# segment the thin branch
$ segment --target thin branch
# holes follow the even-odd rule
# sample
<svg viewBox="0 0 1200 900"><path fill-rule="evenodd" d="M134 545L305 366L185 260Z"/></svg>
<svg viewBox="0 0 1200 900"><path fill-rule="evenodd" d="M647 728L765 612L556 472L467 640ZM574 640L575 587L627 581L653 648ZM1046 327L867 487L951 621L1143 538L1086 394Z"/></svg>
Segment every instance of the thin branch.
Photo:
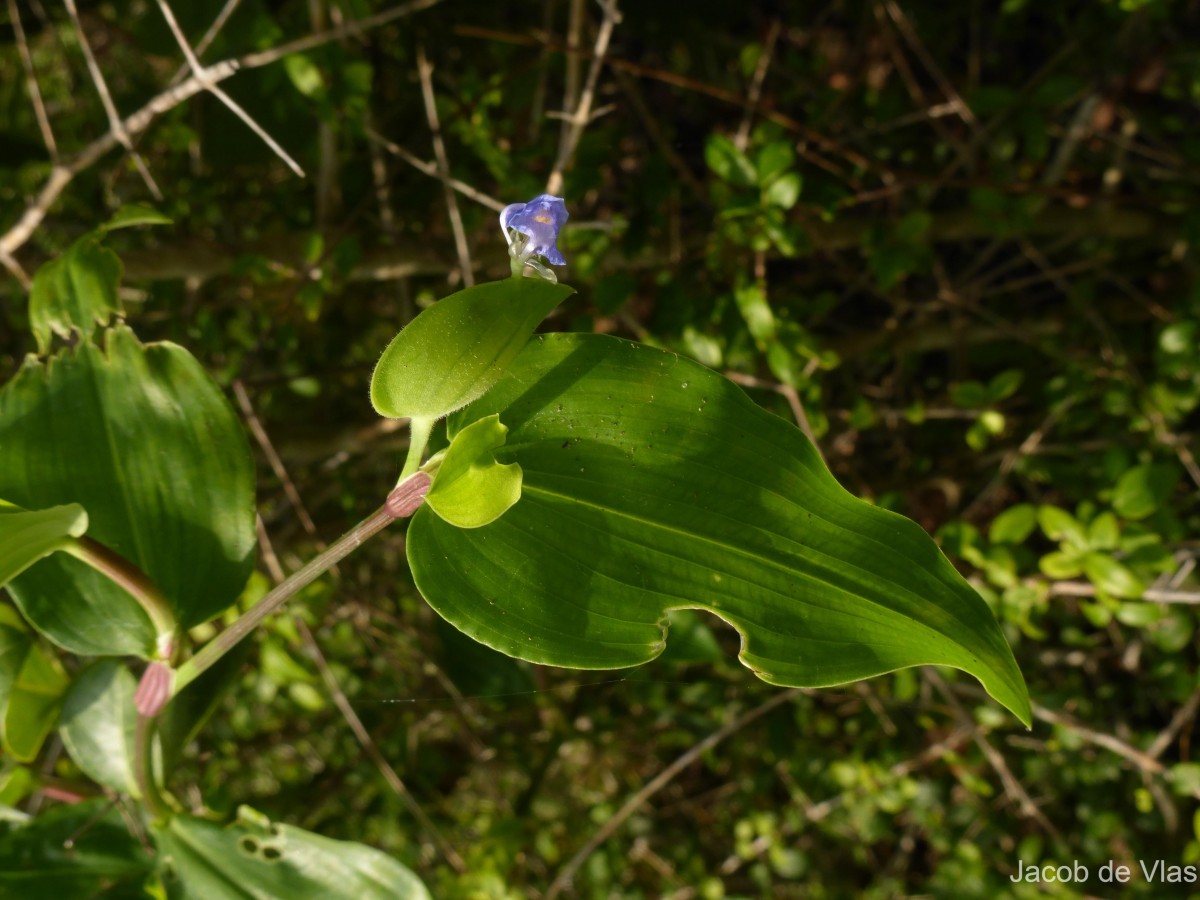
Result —
<svg viewBox="0 0 1200 900"><path fill-rule="evenodd" d="M892 0L886 0L884 7L905 40L937 83L947 100L954 105L960 118L969 125L976 126L978 121L974 114L950 81L946 78L925 46L903 10Z"/></svg>
<svg viewBox="0 0 1200 900"><path fill-rule="evenodd" d="M997 489L1002 485L1021 458L1035 452L1046 436L1059 420L1075 402L1073 397L1068 397L1054 406L1037 428L1026 437L1018 447L1006 453L999 466L996 474L991 480L962 513L962 518L967 519L988 500Z"/></svg>
<svg viewBox="0 0 1200 900"><path fill-rule="evenodd" d="M411 814L431 837L450 866L461 875L467 872L466 863L431 820L378 748L342 690L306 623L298 615L294 620L305 643L307 651L318 667L323 681L334 702L366 753L378 769L393 792L399 796Z"/></svg>
<svg viewBox="0 0 1200 900"><path fill-rule="evenodd" d="M324 550L326 546L317 535L317 530L311 517L270 438L255 411L252 403L241 379L235 379L232 384L234 394L248 427L267 460L269 465L284 489L284 493L307 534L315 539L319 550ZM336 572L336 567L330 570Z"/></svg>
<svg viewBox="0 0 1200 900"><path fill-rule="evenodd" d="M1147 749L1147 755L1157 759L1162 755L1179 734L1185 725L1195 718L1200 708L1200 688L1197 688L1177 711L1171 721L1155 739Z"/></svg>
<svg viewBox="0 0 1200 900"><path fill-rule="evenodd" d="M292 54L349 36L361 34L373 28L437 5L444 0L412 0L412 1L363 19L327 31L318 36L307 36L267 50L224 60L206 68L206 82L193 75L177 85L168 87L119 124L124 133L131 136L141 133L160 116L205 89L207 83L214 84L227 79L240 70L266 66ZM28 241L58 198L75 177L121 143L113 127L108 132L92 141L70 160L54 166L33 203L28 206L14 225L0 237L0 257L13 254Z"/></svg>
<svg viewBox="0 0 1200 900"><path fill-rule="evenodd" d="M761 97L763 85L782 29L781 21L777 18L772 21L751 82L747 97L747 105L740 125L734 139L734 145L743 153L747 148L754 115Z"/></svg>
<svg viewBox="0 0 1200 900"><path fill-rule="evenodd" d="M382 506L299 569L255 604L175 670L175 693L181 691L196 678L213 665L293 596L397 519L411 516L422 503L430 483L429 477L423 473L418 473L397 486L389 495Z"/></svg>
<svg viewBox="0 0 1200 900"><path fill-rule="evenodd" d="M432 81L433 68L427 58L423 46L418 46L417 67L422 89L422 95L436 159L438 175L443 184L446 202L464 285L470 288L474 282L469 248L450 172L449 163L441 131Z"/></svg>
<svg viewBox="0 0 1200 900"><path fill-rule="evenodd" d="M972 724L960 724L955 730L938 742L928 747L916 756L893 765L889 770L889 775L895 778L902 778L954 751L971 736L973 729ZM867 784L860 784L841 793L808 807L805 811L805 818L811 822L818 822L825 818L836 808L852 796L870 788Z"/></svg>
<svg viewBox="0 0 1200 900"><path fill-rule="evenodd" d="M1072 720L1060 714L1033 703L1032 708L1035 717L1050 724L1064 728L1083 740L1108 750L1127 760L1145 772L1154 775L1162 775L1166 768L1154 757L1111 735L1100 732Z"/></svg>
<svg viewBox="0 0 1200 900"><path fill-rule="evenodd" d="M592 61L582 93L569 120L565 121L563 135L556 161L547 181L546 193L557 195L561 193L563 186L563 172L572 161L583 131L592 120L592 107L599 75L603 66L614 27L621 19L616 0L598 0L603 10L604 16L598 32L593 51Z"/></svg>
<svg viewBox="0 0 1200 900"><path fill-rule="evenodd" d="M386 138L369 126L364 132L369 140L381 146L389 152L430 177L440 177L436 163L423 160L403 147ZM451 178L449 183L454 190L474 201L499 213L505 207L504 203L460 180Z"/></svg>
<svg viewBox="0 0 1200 900"><path fill-rule="evenodd" d="M461 875L468 870L463 860L438 829L392 767L383 756L343 691L307 624L301 616L294 615L293 620L302 639L307 653L317 667L327 691L362 747L380 772L387 784L402 801L421 827L433 840L449 864ZM285 580L285 574L274 550L261 518L256 517L259 544L273 580L278 584Z"/></svg>
<svg viewBox="0 0 1200 900"><path fill-rule="evenodd" d="M562 109L573 110L577 107L579 95L580 77L583 57L580 53L583 41L583 35L586 19L586 0L568 0L569 4L566 31L566 63L564 81ZM560 130L559 141L560 150L567 139L568 125L565 120Z"/></svg>
<svg viewBox="0 0 1200 900"><path fill-rule="evenodd" d="M728 370L723 373L725 377L737 384L747 387L771 390L783 396L790 406L799 428L822 456L820 448L798 393L795 388L780 382L772 381L732 370Z"/></svg>
<svg viewBox="0 0 1200 900"><path fill-rule="evenodd" d="M1137 599L1148 602L1166 604L1200 605L1200 591L1148 588ZM1086 582L1062 581L1052 583L1050 587L1050 595L1077 597L1093 597L1097 595L1096 585Z"/></svg>
<svg viewBox="0 0 1200 900"><path fill-rule="evenodd" d="M74 0L63 0L71 19L90 74L101 100L110 124L110 131L118 142L130 153L141 176L147 187L156 200L162 201L163 195L140 154L134 150L130 134L116 107L108 89L107 84L93 53L82 26Z"/></svg>
<svg viewBox="0 0 1200 900"><path fill-rule="evenodd" d="M761 108L758 113L763 117L801 135L804 140L845 159L854 166L875 174L887 185L896 181L895 175L878 162L808 126L797 119L770 108ZM650 79L707 96L743 109L747 106L746 99L738 92L724 89L684 75L620 58L611 58L606 61L610 68L623 70L635 76ZM561 42L527 35L473 26L461 25L454 28L456 34L517 45L542 47L564 53L569 52ZM830 163L803 147L796 149L803 159L824 168L858 188L857 182L847 176ZM594 52L579 50L578 54L595 56Z"/></svg>
<svg viewBox="0 0 1200 900"><path fill-rule="evenodd" d="M21 285L24 290L28 290L31 286L31 279L14 257L7 253L0 251L0 265L3 265Z"/></svg>
<svg viewBox="0 0 1200 900"><path fill-rule="evenodd" d="M545 895L545 900L553 900L569 887L575 875L591 854L610 838L640 807L703 754L754 721L802 693L802 689L792 688L775 694L768 700L704 738L674 761L628 800L559 871Z"/></svg>
<svg viewBox="0 0 1200 900"><path fill-rule="evenodd" d="M943 739L927 747L916 756L894 764L888 771L889 777L895 779L904 778L921 768L946 756L969 738L971 734L971 727L959 726ZM863 782L815 804L807 804L801 795L800 800L804 808L805 822L815 823L821 821L837 808L853 797L874 787L874 782ZM772 842L756 843L751 847L753 855L748 857L735 853L726 858L717 871L725 878L735 873L745 865L769 850ZM784 837L792 830L785 826Z"/></svg>
<svg viewBox="0 0 1200 900"><path fill-rule="evenodd" d="M7 6L23 67L25 71L27 87L41 134L51 160L58 161L58 150L41 94L26 36L20 16L16 0L7 0Z"/></svg>
<svg viewBox="0 0 1200 900"><path fill-rule="evenodd" d="M338 149L336 118L329 115L317 114L317 150L318 160L315 184L315 220L318 231L327 230L332 213L340 205ZM319 34L328 28L326 0L309 0L308 7L313 32Z"/></svg>
<svg viewBox="0 0 1200 900"><path fill-rule="evenodd" d="M971 728L972 738L999 777L1007 796L1016 803L1022 814L1036 822L1046 833L1061 841L1062 835L1033 801L1025 789L1012 773L1003 756L990 742L974 720L951 691L945 681L931 667L922 671L923 677L933 685L947 702L960 725Z"/></svg>
<svg viewBox="0 0 1200 900"><path fill-rule="evenodd" d="M380 142L371 138L373 133L370 124L370 114L368 113L364 124L368 135L367 147L371 163L372 180L375 190L381 226L390 243L394 243L397 235L395 212L393 208L389 180L388 166Z"/></svg>
<svg viewBox="0 0 1200 900"><path fill-rule="evenodd" d="M310 35L267 50L249 54L240 58L240 68L255 68L270 64L290 55L319 47L330 42L356 36L396 20L440 4L444 0L411 0L411 1L362 19L348 21L344 24L316 35Z"/></svg>
<svg viewBox="0 0 1200 900"><path fill-rule="evenodd" d="M203 87L222 102L236 115L280 157L299 177L304 178L305 174L299 165L252 117L211 79L207 70L200 62L186 38L166 0L157 0L160 9L172 33L183 52L188 65L191 69L195 78L199 79Z"/></svg>
<svg viewBox="0 0 1200 900"><path fill-rule="evenodd" d="M194 51L197 58L201 58L236 9L240 5L240 0L226 0L225 4L204 34L194 47ZM181 82L191 70L189 63L185 61L175 72L168 84L173 87Z"/></svg>

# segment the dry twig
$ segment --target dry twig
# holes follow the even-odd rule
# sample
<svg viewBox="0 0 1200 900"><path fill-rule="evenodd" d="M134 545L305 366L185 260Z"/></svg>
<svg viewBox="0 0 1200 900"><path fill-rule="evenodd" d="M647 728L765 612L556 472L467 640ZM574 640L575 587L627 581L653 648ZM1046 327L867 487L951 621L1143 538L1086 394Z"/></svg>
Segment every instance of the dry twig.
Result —
<svg viewBox="0 0 1200 900"><path fill-rule="evenodd" d="M429 817L382 754L342 690L309 628L301 616L294 614L293 619L304 642L306 651L317 667L328 692L358 741L377 768L390 788L397 794L424 831L429 835L452 868L460 874L467 872L466 864ZM280 582L286 577L260 517L255 517L260 548L273 580Z"/></svg>
<svg viewBox="0 0 1200 900"><path fill-rule="evenodd" d="M193 73L193 77L199 80L202 87L218 99L237 116L258 136L300 177L305 177L302 169L288 153L238 104L211 78L208 71L200 62L196 54L192 49L166 0L157 0L160 9L172 33L183 52L187 63Z"/></svg>
<svg viewBox="0 0 1200 900"><path fill-rule="evenodd" d="M802 693L802 689L792 688L775 694L769 699L706 737L679 757L625 802L622 806L563 867L556 876L545 896L545 900L552 900L569 887L575 875L591 854L610 838L633 813L704 753L760 717Z"/></svg>
<svg viewBox="0 0 1200 900"><path fill-rule="evenodd" d="M27 87L41 134L51 160L58 161L58 150L42 97L23 25L16 0L7 0L8 11L20 57L25 71Z"/></svg>
<svg viewBox="0 0 1200 900"><path fill-rule="evenodd" d="M270 49L224 60L206 68L204 82L194 75L158 94L137 111L118 123L126 135L133 136L142 132L161 115L205 89L206 82L214 84L232 77L238 71L266 66L295 53L306 51L322 44L363 33L374 28L439 4L443 0L412 0L396 7L324 32L291 41ZM122 145L115 128L111 126L109 131L91 142L73 157L54 166L34 201L28 205L16 223L0 237L0 260L13 254L28 241L58 198L74 178L116 147Z"/></svg>
<svg viewBox="0 0 1200 900"><path fill-rule="evenodd" d="M448 212L451 224L463 282L466 287L472 287L474 280L469 248L451 176L448 159L441 130L432 81L433 66L428 62L423 46L418 48L418 73L421 83L423 99L434 148L438 175L443 184Z"/></svg>
<svg viewBox="0 0 1200 900"><path fill-rule="evenodd" d="M368 127L365 132L369 140L381 146L389 152L430 177L439 177L438 166L434 163L423 160L403 147L382 136L372 128ZM497 212L504 208L504 203L460 180L452 178L448 181L452 188L470 199Z"/></svg>
<svg viewBox="0 0 1200 900"><path fill-rule="evenodd" d="M771 24L748 91L746 108L734 140L736 148L744 152L747 148L754 115L761 97L763 85L782 29L780 19L774 19Z"/></svg>
<svg viewBox="0 0 1200 900"><path fill-rule="evenodd" d="M1002 754L992 746L986 736L937 672L930 667L922 671L923 677L933 685L951 708L953 715L960 725L971 728L972 738L1000 779L1006 795L1016 803L1022 814L1033 820L1049 835L1060 841L1063 836L1045 816L1010 770Z"/></svg>
<svg viewBox="0 0 1200 900"><path fill-rule="evenodd" d="M82 25L74 0L64 0L64 4L71 19L90 74L101 100L110 124L110 132L115 138L131 155L138 171L149 190L156 200L162 201L163 197L161 191L140 154L135 151L130 134L115 105L102 72L93 53Z"/></svg>
<svg viewBox="0 0 1200 900"><path fill-rule="evenodd" d="M584 130L593 119L592 110L599 75L604 63L612 33L616 25L621 19L616 0L599 0L604 16L597 34L592 56L592 61L583 90L569 117L564 119L562 137L557 157L547 181L546 193L557 195L562 192L564 171L570 165Z"/></svg>

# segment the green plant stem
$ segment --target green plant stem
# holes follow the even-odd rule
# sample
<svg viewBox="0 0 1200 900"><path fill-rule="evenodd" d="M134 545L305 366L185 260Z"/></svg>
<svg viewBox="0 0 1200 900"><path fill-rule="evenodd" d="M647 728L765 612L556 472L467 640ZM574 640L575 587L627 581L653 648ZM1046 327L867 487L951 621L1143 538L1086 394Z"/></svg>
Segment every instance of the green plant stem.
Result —
<svg viewBox="0 0 1200 900"><path fill-rule="evenodd" d="M176 671L174 693L178 694L188 684L213 665L289 599L349 554L389 525L396 517L385 504L277 586L248 611L206 645L193 657L182 664Z"/></svg>
<svg viewBox="0 0 1200 900"><path fill-rule="evenodd" d="M146 612L155 628L160 658L167 659L171 656L173 639L177 626L174 615L164 595L148 576L129 560L92 538L83 536L64 547L65 551L86 563L103 574L134 597Z"/></svg>
<svg viewBox="0 0 1200 900"><path fill-rule="evenodd" d="M398 482L399 483L416 471L419 467L430 437L433 426L436 420L428 418L411 418L409 422L410 440L408 454Z"/></svg>
<svg viewBox="0 0 1200 900"><path fill-rule="evenodd" d="M137 718L134 766L143 801L157 821L161 821L170 817L172 812L158 786L153 770L153 741L156 725L156 719L140 715Z"/></svg>

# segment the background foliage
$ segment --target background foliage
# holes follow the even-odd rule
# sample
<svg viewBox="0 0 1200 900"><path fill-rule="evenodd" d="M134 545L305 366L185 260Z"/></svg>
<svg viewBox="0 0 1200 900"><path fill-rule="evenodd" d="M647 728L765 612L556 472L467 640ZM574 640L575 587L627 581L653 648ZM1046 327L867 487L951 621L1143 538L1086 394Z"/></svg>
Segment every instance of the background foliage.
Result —
<svg viewBox="0 0 1200 900"><path fill-rule="evenodd" d="M1029 683L1037 722L1029 733L951 672L907 670L860 685L784 697L736 664L737 635L712 617L680 616L664 658L630 673L590 675L510 662L440 622L413 589L399 536L385 537L307 591L224 674L234 685L206 731L182 751L177 778L219 811L246 802L275 820L384 849L421 874L437 897L542 895L587 840L620 823L581 863L573 889L582 896L995 895L1022 860L1200 863L1196 606L1200 298L1196 277L1200 12L1193 3L1146 0L937 4L924 0L803 4L629 3L615 24L595 4L446 1L362 32L344 26L390 8L375 0L241 1L202 57L215 63L334 28L349 32L232 76L221 85L307 172L302 180L215 96L181 98L131 138L160 200L127 150L91 151L110 125L80 48L83 31L119 113L128 116L168 86L184 59L155 2L80 2L80 30L53 0L8 3L0 34L0 368L7 380L33 348L24 277L128 202L149 203L174 223L109 236L125 266L124 306L141 339L170 338L195 352L237 403L256 442L265 548L243 605L374 506L393 482L404 441L371 411L366 385L381 348L414 312L462 283L464 255L480 281L507 273L495 210L543 191L561 156L571 220L561 242L574 288L547 327L624 335L673 350L728 374L765 407L812 430L834 474L853 492L912 517L933 533L997 612ZM0 763L0 802L31 810L100 792L51 741L29 766ZM425 58L448 167L460 183L461 241L440 179L419 69ZM710 735L718 735L626 819L613 819L642 786ZM92 818L104 842L127 843L119 817L62 805L65 832ZM604 58L577 148L559 112L576 110L598 51ZM224 3L176 3L182 30L197 43ZM73 176L32 231L23 227L57 161ZM61 665L2 618L6 643L58 679ZM23 50L31 60L49 133L28 93ZM1129 891L1162 894L1138 878ZM777 703L743 725L738 716Z"/></svg>

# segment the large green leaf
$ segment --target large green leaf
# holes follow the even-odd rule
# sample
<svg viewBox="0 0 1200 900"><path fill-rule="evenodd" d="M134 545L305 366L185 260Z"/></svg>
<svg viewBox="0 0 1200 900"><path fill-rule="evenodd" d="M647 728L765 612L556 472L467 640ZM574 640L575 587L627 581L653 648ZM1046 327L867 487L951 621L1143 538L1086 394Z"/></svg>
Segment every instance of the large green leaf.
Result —
<svg viewBox="0 0 1200 900"><path fill-rule="evenodd" d="M136 714L133 700L137 685L134 677L124 665L117 660L105 659L95 663L79 674L66 694L60 716L60 733L67 751L82 771L95 781L120 793L140 796L135 774Z"/></svg>
<svg viewBox="0 0 1200 900"><path fill-rule="evenodd" d="M371 381L371 400L376 410L383 416L435 420L467 404L487 391L500 377L547 314L574 290L569 287L530 278L512 278L475 286L446 297L418 315L388 344L377 365Z"/></svg>
<svg viewBox="0 0 1200 900"><path fill-rule="evenodd" d="M53 806L34 818L21 822L0 822L0 898L52 898L56 900L95 898L114 886L139 881L150 873L154 864L123 822L120 811L105 797L76 804Z"/></svg>
<svg viewBox="0 0 1200 900"><path fill-rule="evenodd" d="M41 510L27 511L0 499L0 587L34 563L67 545L71 540L84 534L88 524L86 511L76 503Z"/></svg>
<svg viewBox="0 0 1200 900"><path fill-rule="evenodd" d="M235 599L249 574L255 541L253 468L249 448L233 409L199 363L181 347L166 343L143 346L121 325L108 331L104 349L86 342L43 363L31 357L0 393L0 495L31 509L78 502L89 511L89 535L127 558L149 575L166 596L177 620L185 629L217 614ZM15 579L8 587L27 619L57 644L80 654L152 654L155 635L151 622L132 596L80 561L57 553Z"/></svg>
<svg viewBox="0 0 1200 900"><path fill-rule="evenodd" d="M644 663L663 652L667 612L682 608L706 609L727 620L742 633L741 660L766 681L782 685L831 686L922 663L955 666L977 676L991 694L1028 724L1031 710L1021 673L990 610L916 523L860 501L841 489L800 431L756 406L732 383L694 362L614 338L590 335L547 335L531 343L493 390L449 422L451 433L496 412L511 429L499 461L519 463L525 475L521 500L496 521L479 529L456 529L425 508L417 513L407 535L408 556L417 585L432 607L464 632L505 653L537 662L570 667L615 668Z"/></svg>
<svg viewBox="0 0 1200 900"><path fill-rule="evenodd" d="M270 823L260 814L243 806L238 821L226 827L191 816L174 816L167 825L155 830L160 852L168 857L184 897L208 900L243 900L247 898L284 898L302 900L306 898L351 897L361 900L426 900L430 896L418 878L398 862L378 850L359 844L329 839L289 825Z"/></svg>
<svg viewBox="0 0 1200 900"><path fill-rule="evenodd" d="M101 245L102 233L94 232L81 237L61 256L43 265L36 274L31 288L29 311L31 327L41 354L48 353L54 333L67 339L75 331L86 341L98 326L102 326L122 310L117 290L124 267L115 253Z"/></svg>

